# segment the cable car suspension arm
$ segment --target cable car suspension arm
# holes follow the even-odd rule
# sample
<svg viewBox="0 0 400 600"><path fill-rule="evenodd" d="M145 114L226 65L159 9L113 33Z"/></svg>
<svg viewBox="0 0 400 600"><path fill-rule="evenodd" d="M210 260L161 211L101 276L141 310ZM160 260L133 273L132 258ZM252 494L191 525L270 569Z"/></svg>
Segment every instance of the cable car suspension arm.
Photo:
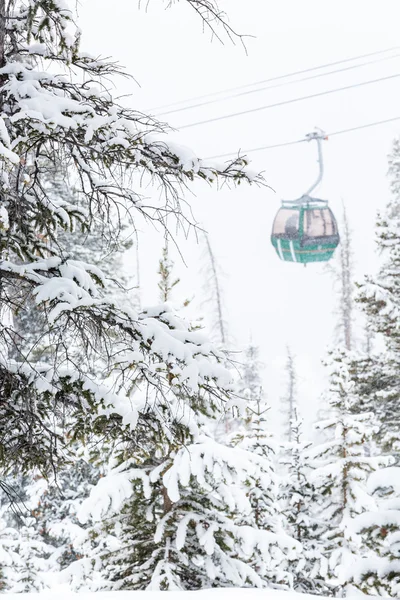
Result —
<svg viewBox="0 0 400 600"><path fill-rule="evenodd" d="M318 127L315 131L306 135L306 141L316 140L318 147L318 154L319 174L317 179L313 185L305 192L304 196L309 196L313 190L317 187L322 180L324 172L324 168L322 150L322 141L328 139L326 133Z"/></svg>

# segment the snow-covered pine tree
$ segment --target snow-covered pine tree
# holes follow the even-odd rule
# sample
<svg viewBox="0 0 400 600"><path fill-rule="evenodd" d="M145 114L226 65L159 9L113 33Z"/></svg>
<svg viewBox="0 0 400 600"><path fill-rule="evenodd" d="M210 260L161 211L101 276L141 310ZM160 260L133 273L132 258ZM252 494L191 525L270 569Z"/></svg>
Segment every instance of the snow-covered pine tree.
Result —
<svg viewBox="0 0 400 600"><path fill-rule="evenodd" d="M99 268L78 258L72 260L59 241L59 230L83 227L90 230L100 221L102 234L110 240L116 228L108 229L109 216L118 215L118 221L162 220L171 213L183 219L179 191L196 178L212 183L221 180L234 183L241 181L258 182L263 180L247 168L247 161L240 157L222 165L204 161L165 140L166 127L151 117L117 104L110 95L108 80L122 71L116 63L95 58L80 50L80 33L68 3L49 0L0 0L1 141L0 270L0 308L2 316L0 332L0 406L1 454L3 463L28 469L38 465L44 472L53 469L66 454L58 449L64 444L57 428L67 412L87 428L102 426L107 430L123 426L133 428L148 416L142 405L132 405L130 392L137 378L145 379L153 391L153 403L160 403L160 411L168 411L164 396L175 395L184 387L187 397L196 399L200 390L211 398L222 397L219 388L227 382L226 372L219 367L220 357L182 323L162 307L138 313L123 309L107 296L107 281ZM10 314L20 308L19 291L23 285L28 291L26 298L42 310L45 323L43 335L51 334L54 351L52 364L11 358L9 351L17 342ZM76 190L77 202L51 197L45 186L49 171L63 164ZM212 29L219 21L228 33L232 32L212 0L186 0ZM164 191L150 208L141 201L140 188L133 185L139 180L160 185ZM86 348L79 365L68 352L73 340L73 347ZM107 365L100 376L93 376L93 364L106 358ZM172 436L179 427L172 412L166 420ZM57 427L48 427L49 416Z"/></svg>
<svg viewBox="0 0 400 600"><path fill-rule="evenodd" d="M340 228L340 235L341 241L336 259L333 263L328 265L329 270L333 273L334 285L337 291L337 302L336 313L338 317L336 327L336 333L337 343L350 351L354 349L354 320L355 316L354 305L354 294L355 290L354 277L354 255L352 245L352 234L345 204L343 202L343 207Z"/></svg>
<svg viewBox="0 0 400 600"><path fill-rule="evenodd" d="M66 468L59 472L56 482L49 482L40 477L26 489L27 500L26 504L34 518L32 525L36 537L53 548L50 558L53 564L51 571L57 572L65 568L79 557L79 546L85 535L85 531L77 516L81 504L89 495L91 490L99 479L100 474L98 468L91 464L79 449L75 449L76 460ZM104 448L102 453L107 454Z"/></svg>
<svg viewBox="0 0 400 600"><path fill-rule="evenodd" d="M235 411L227 410L224 416L224 426L222 432L220 425L216 433L217 439L221 439L223 443L230 444L232 439L236 438L238 433L246 430L251 421L249 418L250 413L247 410L249 403L257 398L263 398L265 402L265 393L263 390L262 372L265 367L259 358L259 348L253 344L251 340L249 344L240 354L240 360L235 364L235 374L236 372L234 392L235 400L238 408Z"/></svg>
<svg viewBox="0 0 400 600"><path fill-rule="evenodd" d="M303 441L303 421L299 414L299 409L297 399L297 377L294 357L288 346L286 367L287 387L286 394L281 400L283 407L280 411L284 414L285 438L280 450L280 464L282 468L282 479L279 490L279 498L285 523L285 528L288 534L301 544L302 548L300 555L296 560L289 562L288 570L293 580L293 585L296 590L303 592L310 592L320 595L329 595L329 589L320 573L321 557L320 553L319 526L310 516L310 508L315 500L315 489L310 479L312 468L309 463L307 453L311 446L311 442Z"/></svg>
<svg viewBox="0 0 400 600"><path fill-rule="evenodd" d="M289 562L288 570L293 578L293 586L296 591L325 596L330 594L330 590L321 574L321 562L320 541L319 537L321 530L319 523L310 516L310 508L316 500L316 491L311 480L312 468L309 462L307 453L312 446L311 442L303 441L302 420L298 415L298 407L294 404L291 428L291 442L285 444L281 462L285 469L279 491L279 497L285 522L285 529L288 534L301 544L301 551L296 560Z"/></svg>
<svg viewBox="0 0 400 600"><path fill-rule="evenodd" d="M354 520L353 527L355 531L363 537L364 543L369 551L355 563L355 567L352 571L352 583L358 587L361 591L369 595L376 595L395 598L400 597L400 467L389 467L376 470L370 477L368 483L368 491L375 496L376 504L375 510L363 513Z"/></svg>
<svg viewBox="0 0 400 600"><path fill-rule="evenodd" d="M244 400L246 407L256 408L258 402L262 403L262 408L268 410L268 407L265 398L265 394L263 387L262 371L264 366L259 357L259 348L251 342L244 351L244 360L241 369L240 376L241 374L240 380L237 386L238 390L238 395ZM246 415L250 418L251 414Z"/></svg>
<svg viewBox="0 0 400 600"><path fill-rule="evenodd" d="M31 525L35 521L27 519L24 525L21 525L18 529L5 526L4 522L0 521L1 532L0 537L0 548L2 559L2 569L0 583L4 591L11 593L40 592L49 588L46 576L52 564L50 559L54 548L50 545L45 544L36 534Z"/></svg>
<svg viewBox="0 0 400 600"><path fill-rule="evenodd" d="M15 593L28 592L39 592L48 588L50 581L48 577L49 572L54 569L55 564L52 559L55 549L49 541L44 539L39 530L31 506L37 506L38 490L42 486L25 476L20 476L12 481L12 486L6 482L2 482L0 518L0 550L2 571L0 581L4 591Z"/></svg>
<svg viewBox="0 0 400 600"><path fill-rule="evenodd" d="M284 524L284 514L279 500L280 490L280 478L275 471L275 463L277 459L277 451L279 444L269 430L266 416L270 408L266 400L262 380L261 371L263 366L259 359L259 349L252 342L246 350L239 395L246 403L246 419L241 431L232 438L235 446L262 458L263 462L260 472L260 478L246 483L252 510L250 517L245 516L242 521L274 535L276 539L272 538L268 558L256 555L253 560L253 566L263 579L269 584L292 586L293 581L288 567L291 559L300 559L298 554L300 545L295 543L294 538L288 537L288 531ZM288 542L292 538L291 548Z"/></svg>
<svg viewBox="0 0 400 600"><path fill-rule="evenodd" d="M86 535L84 529L77 519L77 512L83 500L88 497L91 489L99 478L99 470L82 457L83 453L76 449L74 462L58 473L56 482L46 481L40 473L18 476L14 478L9 477L2 483L8 487L2 494L1 513L0 545L4 553L3 583L9 592L34 592L50 588L57 580L57 573L79 557L79 545Z"/></svg>
<svg viewBox="0 0 400 600"><path fill-rule="evenodd" d="M315 489L314 502L310 509L310 517L313 523L318 524L318 528L315 532L320 541L321 562L320 575L325 578L327 585L337 592L344 589L351 577L351 568L361 551L360 540L352 528L352 520L358 515L373 508L374 503L366 491L366 482L371 472L386 463L384 458L368 456L367 443L372 437L377 428L371 423L374 416L370 413L354 413L355 400L349 370L347 350L339 350L331 355L330 395L331 417L317 424L327 435L326 441L312 448L306 453L313 470L310 480Z"/></svg>
<svg viewBox="0 0 400 600"><path fill-rule="evenodd" d="M377 225L377 240L378 248L382 255L383 261L377 276L366 276L357 299L360 303L367 317L370 330L380 338L379 342L383 347L354 362L352 367L354 380L358 386L359 410L367 409L373 412L380 427L375 440L383 452L398 456L400 451L399 437L400 433L400 413L399 409L400 393L398 382L398 375L400 367L400 211L400 140L394 140L392 153L389 159L389 174L391 178L392 197L384 213L378 214Z"/></svg>
<svg viewBox="0 0 400 600"><path fill-rule="evenodd" d="M176 415L176 430L173 435L163 423L168 413L155 403L151 392L139 388L134 392L146 408L148 419L145 432L140 422L136 428L137 442L122 441L117 445L107 475L100 480L83 506L81 516L84 521L89 515L98 522L90 529L86 544L85 557L69 566L63 575L74 588L101 590L139 589L186 590L213 587L262 587L269 581L281 580L282 574L274 571L279 555L292 552L297 543L279 530L271 514L268 521L259 513L257 517L249 494L260 490L267 496L272 483L270 462L263 456L238 447L228 447L218 443L212 438L213 422L221 416L219 406L200 391L196 401L186 405L171 394L165 396L165 402L172 403L171 408ZM163 299L168 300L173 281L171 263L165 251L160 264L160 289Z"/></svg>
<svg viewBox="0 0 400 600"><path fill-rule="evenodd" d="M285 372L287 379L287 389L286 393L281 400L281 412L284 417L284 425L285 437L290 444L293 440L292 438L293 430L293 423L297 421L297 382L295 360L290 348L287 346L287 359Z"/></svg>
<svg viewBox="0 0 400 600"><path fill-rule="evenodd" d="M162 257L159 262L159 269L158 274L160 275L160 279L158 284L160 295L160 301L164 303L171 301L171 293L175 286L179 284L180 279L173 276L173 268L174 264L169 257L168 246L166 243L162 251Z"/></svg>

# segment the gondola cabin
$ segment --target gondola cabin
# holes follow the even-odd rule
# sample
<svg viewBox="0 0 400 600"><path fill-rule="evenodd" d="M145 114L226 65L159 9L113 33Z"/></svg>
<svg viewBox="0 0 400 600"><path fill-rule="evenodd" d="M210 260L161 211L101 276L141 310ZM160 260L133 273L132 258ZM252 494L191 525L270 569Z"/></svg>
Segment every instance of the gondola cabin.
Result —
<svg viewBox="0 0 400 600"><path fill-rule="evenodd" d="M339 243L339 237L336 219L328 205L327 201L316 199L306 195L295 201L284 201L275 218L271 236L271 241L280 259L285 261L302 263L321 262L328 261L333 255L335 250Z"/></svg>

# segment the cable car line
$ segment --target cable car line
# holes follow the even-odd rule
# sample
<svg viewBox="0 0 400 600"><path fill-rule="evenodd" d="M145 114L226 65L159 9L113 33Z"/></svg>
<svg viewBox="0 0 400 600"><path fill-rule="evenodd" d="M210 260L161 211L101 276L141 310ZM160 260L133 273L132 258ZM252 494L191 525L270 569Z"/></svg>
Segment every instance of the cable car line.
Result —
<svg viewBox="0 0 400 600"><path fill-rule="evenodd" d="M400 116L365 124L333 132L327 134L328 137L345 134L351 132L368 128L400 120ZM308 141L306 137L301 139L282 143L281 143L254 148L243 151L239 151L244 155L251 153L266 150L289 146ZM220 158L232 157L235 153L231 152L223 154L209 157L203 160L219 159Z"/></svg>
<svg viewBox="0 0 400 600"><path fill-rule="evenodd" d="M274 103L273 104L265 105L242 111L208 119L180 126L180 127L175 128L179 130L206 124L239 116L246 114L257 112L285 105L319 97L351 89L394 79L400 77L400 73L396 73L391 75L372 80L365 81L345 86L311 94Z"/></svg>
<svg viewBox="0 0 400 600"><path fill-rule="evenodd" d="M243 151L240 150L240 153L244 155L248 153L278 148L286 146L289 146L307 141L305 138L297 140L265 146L250 149ZM216 155L208 157L203 160L209 160L228 157L232 157L234 153L230 152L231 153L220 154L222 155Z"/></svg>
<svg viewBox="0 0 400 600"><path fill-rule="evenodd" d="M164 116L175 113L189 110L207 105L224 101L231 99L264 91L311 80L318 78L340 73L388 60L400 57L399 53L394 55L388 56L358 64L349 66L342 68L307 76L302 78L290 81L286 81L277 83L263 87L240 92L219 98L215 98L187 106L172 109L155 115L157 117Z"/></svg>
<svg viewBox="0 0 400 600"><path fill-rule="evenodd" d="M251 83L242 85L211 93L193 97L187 99L156 107L147 110L150 112L166 109L188 102L192 102L225 93L228 93L254 86L276 81L298 75L302 75L316 70L336 66L340 64L344 64L352 61L375 56L400 49L400 47L396 46L387 49L364 54L349 58L343 59L304 69L277 76Z"/></svg>
<svg viewBox="0 0 400 600"><path fill-rule="evenodd" d="M329 133L330 137L337 135L343 134L357 130L368 128L373 126L377 126L383 124L395 121L400 119L400 117L395 117L393 118L387 119L368 124L366 124L359 126L338 131L334 132L330 134Z"/></svg>

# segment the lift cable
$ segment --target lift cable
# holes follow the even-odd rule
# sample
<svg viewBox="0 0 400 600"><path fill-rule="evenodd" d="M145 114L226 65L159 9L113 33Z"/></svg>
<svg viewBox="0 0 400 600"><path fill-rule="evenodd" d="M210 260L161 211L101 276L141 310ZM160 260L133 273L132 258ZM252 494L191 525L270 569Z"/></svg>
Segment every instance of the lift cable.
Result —
<svg viewBox="0 0 400 600"><path fill-rule="evenodd" d="M226 96L207 100L194 104L178 108L175 108L155 115L158 119L161 115L163 117L170 114L181 112L208 105L228 100L235 98L285 86L299 83L323 77L332 75L367 66L392 59L398 58L400 54L398 53L393 55L383 57L369 61L348 66L342 68L315 74L289 81L285 81L266 86L259 88L239 92Z"/></svg>
<svg viewBox="0 0 400 600"><path fill-rule="evenodd" d="M379 121L377 121L341 130L332 132L327 134L327 137L330 137L368 128L381 125L399 120L400 120L400 116L395 117ZM248 149L244 151L240 151L240 154L244 156L249 153L289 146L308 141L307 137L297 140L276 144L258 147L256 148ZM204 160L218 159L221 158L232 157L234 153L229 153L208 157Z"/></svg>
<svg viewBox="0 0 400 600"><path fill-rule="evenodd" d="M189 102L192 102L215 96L222 94L226 94L254 86L272 82L298 75L302 75L313 71L335 66L346 63L387 53L393 51L398 51L400 47L396 46L384 50L368 53L345 59L343 59L304 69L277 76L251 83L238 86L215 92L194 97L168 104L148 109L148 112L151 112L165 109Z"/></svg>
<svg viewBox="0 0 400 600"><path fill-rule="evenodd" d="M396 73L391 75L372 80L365 81L354 84L328 90L286 100L267 105L265 105L246 110L228 114L180 126L175 129L180 130L219 121L247 114L261 111L285 105L319 97L326 95L364 86L378 83L400 77L400 73Z"/></svg>

